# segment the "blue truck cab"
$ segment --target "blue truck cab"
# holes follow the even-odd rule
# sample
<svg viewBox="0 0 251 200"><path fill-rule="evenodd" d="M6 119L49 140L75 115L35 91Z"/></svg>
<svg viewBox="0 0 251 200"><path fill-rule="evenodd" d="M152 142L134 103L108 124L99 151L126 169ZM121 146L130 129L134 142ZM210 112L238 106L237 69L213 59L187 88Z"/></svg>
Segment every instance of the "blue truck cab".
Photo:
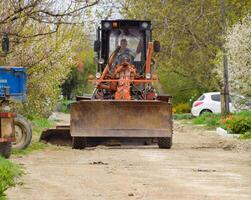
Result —
<svg viewBox="0 0 251 200"><path fill-rule="evenodd" d="M0 101L1 99L5 99L7 98L11 100L15 100L23 102L26 100L26 79L27 81L26 68L24 67L20 67L4 66L0 66Z"/></svg>

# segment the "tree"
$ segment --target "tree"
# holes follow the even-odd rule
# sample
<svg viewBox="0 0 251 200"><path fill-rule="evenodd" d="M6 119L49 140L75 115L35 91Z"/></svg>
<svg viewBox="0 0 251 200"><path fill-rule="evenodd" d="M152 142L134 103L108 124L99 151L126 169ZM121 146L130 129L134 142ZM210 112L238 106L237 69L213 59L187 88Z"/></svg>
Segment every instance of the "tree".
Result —
<svg viewBox="0 0 251 200"><path fill-rule="evenodd" d="M198 1L174 0L169 1L165 0L140 0L136 1L130 0L125 0L122 2L123 14L128 18L147 19L152 21L154 30L154 38L160 41L162 45L162 52L156 56L159 74L159 78L165 91L171 93L175 98L175 102L186 102L191 98L199 96L201 93L220 89L220 79L217 75L214 70L216 66L215 62L216 54L220 51L224 41L222 35L222 28L220 22L220 5L218 0L202 0ZM250 7L250 1L246 0L242 1L238 0L233 1L229 0L226 3L226 9L228 26L232 26L235 22L243 17Z"/></svg>
<svg viewBox="0 0 251 200"><path fill-rule="evenodd" d="M251 96L251 17L247 16L243 21L236 24L229 32L227 36L226 48L228 49L229 57L229 63L230 83L231 91L237 93L249 96Z"/></svg>
<svg viewBox="0 0 251 200"><path fill-rule="evenodd" d="M92 83L88 82L88 76L90 75L94 75L95 73L95 68L94 57L94 53L92 49L87 45L87 46L83 45L78 51L77 56L76 54L77 62L77 67L74 65L69 75L65 81L62 86L62 93L66 99L71 99L75 98L76 95L83 95L83 93L92 93L94 88Z"/></svg>
<svg viewBox="0 0 251 200"><path fill-rule="evenodd" d="M62 5L57 0L14 0L6 1L0 0L0 34L8 33L10 40L10 51L6 58L0 60L0 65L6 65L27 66L28 80L27 91L28 101L19 108L26 114L32 114L47 115L54 107L61 92L60 87L63 81L66 79L72 68L76 63L78 53L77 50L81 45L80 41L84 42L88 47L89 43L87 36L87 32L84 28L83 23L85 19L84 16L88 15L87 9L99 2L94 0L89 1L81 0L71 0Z"/></svg>

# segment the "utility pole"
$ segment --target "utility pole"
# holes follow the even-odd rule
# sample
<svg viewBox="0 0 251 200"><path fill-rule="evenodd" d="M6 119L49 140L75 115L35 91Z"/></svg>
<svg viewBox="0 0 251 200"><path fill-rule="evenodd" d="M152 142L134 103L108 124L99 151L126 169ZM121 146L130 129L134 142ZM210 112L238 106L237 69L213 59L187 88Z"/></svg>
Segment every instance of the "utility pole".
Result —
<svg viewBox="0 0 251 200"><path fill-rule="evenodd" d="M228 74L228 66L227 51L224 45L224 41L222 44L223 56L224 78L223 88L221 92L221 105L222 103L221 110L221 114L224 115L229 113L230 112L229 105L229 99L230 101L229 95L229 91ZM221 19L222 31L222 36L225 37L226 35L226 30L225 13L225 4L224 0L220 0Z"/></svg>

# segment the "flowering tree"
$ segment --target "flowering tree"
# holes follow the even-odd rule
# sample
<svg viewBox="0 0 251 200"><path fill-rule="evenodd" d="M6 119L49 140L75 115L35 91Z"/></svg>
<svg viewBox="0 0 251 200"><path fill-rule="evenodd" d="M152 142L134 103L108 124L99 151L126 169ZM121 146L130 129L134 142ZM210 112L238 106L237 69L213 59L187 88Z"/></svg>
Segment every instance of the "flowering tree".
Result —
<svg viewBox="0 0 251 200"><path fill-rule="evenodd" d="M43 116L47 116L55 106L61 92L60 87L73 67L76 66L76 60L82 57L81 52L91 45L87 36L89 28L86 28L86 17L90 9L100 1L96 0L70 0L66 1L50 0L0 0L0 39L6 32L10 39L10 50L6 57L1 57L1 49L0 52L0 65L21 66L27 67L28 78L27 87L27 102L21 105L18 112L29 115L37 114Z"/></svg>
<svg viewBox="0 0 251 200"><path fill-rule="evenodd" d="M232 29L227 36L226 46L228 50L229 58L229 78L231 91L237 93L243 94L251 97L251 16L247 16L243 21L236 24Z"/></svg>

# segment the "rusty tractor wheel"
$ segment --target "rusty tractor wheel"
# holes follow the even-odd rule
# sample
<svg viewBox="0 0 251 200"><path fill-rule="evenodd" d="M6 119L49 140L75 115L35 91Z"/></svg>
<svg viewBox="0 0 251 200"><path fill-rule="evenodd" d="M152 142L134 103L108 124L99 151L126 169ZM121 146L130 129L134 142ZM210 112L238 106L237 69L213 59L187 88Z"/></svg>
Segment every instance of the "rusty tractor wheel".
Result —
<svg viewBox="0 0 251 200"><path fill-rule="evenodd" d="M158 138L158 144L159 148L170 149L172 145L172 137L161 137L163 138Z"/></svg>
<svg viewBox="0 0 251 200"><path fill-rule="evenodd" d="M73 137L72 140L72 148L75 149L84 149L87 145L87 141L85 137Z"/></svg>
<svg viewBox="0 0 251 200"><path fill-rule="evenodd" d="M11 154L11 145L12 147L11 142L0 142L0 155L4 157L5 158L9 158Z"/></svg>
<svg viewBox="0 0 251 200"><path fill-rule="evenodd" d="M19 115L16 115L18 116L14 119L15 133L16 141L12 143L13 148L16 149L24 149L28 147L31 142L32 138L32 129L30 124L23 116Z"/></svg>

